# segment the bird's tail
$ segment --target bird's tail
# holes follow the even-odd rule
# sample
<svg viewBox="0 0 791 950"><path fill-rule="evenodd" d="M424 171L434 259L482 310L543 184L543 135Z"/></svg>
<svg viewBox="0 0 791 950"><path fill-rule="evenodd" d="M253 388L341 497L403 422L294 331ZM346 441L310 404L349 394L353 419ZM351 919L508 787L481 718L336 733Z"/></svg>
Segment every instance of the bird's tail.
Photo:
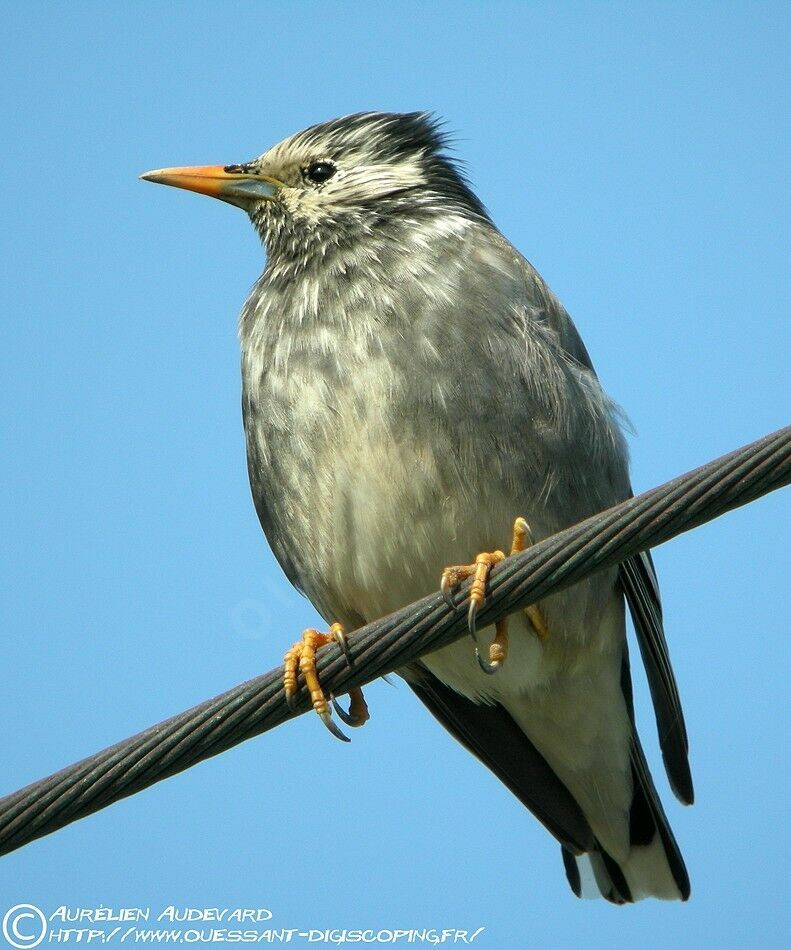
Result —
<svg viewBox="0 0 791 950"><path fill-rule="evenodd" d="M631 759L633 791L629 825L630 851L627 860L616 861L599 845L589 852L578 856L562 846L562 855L569 885L578 897L603 897L616 904L629 903L647 897L674 900L687 900L690 894L690 882L684 862L656 792L639 740L635 733L632 744Z"/></svg>

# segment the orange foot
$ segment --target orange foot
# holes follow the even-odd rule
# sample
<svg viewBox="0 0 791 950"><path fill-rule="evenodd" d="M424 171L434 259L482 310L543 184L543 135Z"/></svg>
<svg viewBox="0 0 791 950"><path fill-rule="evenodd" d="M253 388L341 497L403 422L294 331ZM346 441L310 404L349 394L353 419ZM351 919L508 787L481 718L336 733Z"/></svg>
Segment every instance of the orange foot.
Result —
<svg viewBox="0 0 791 950"><path fill-rule="evenodd" d="M446 567L442 574L441 590L446 600L452 606L451 592L470 576L474 578L469 597L468 626L476 645L476 653L480 666L486 673L493 674L504 663L508 650L508 636L507 617L495 623L495 637L488 650L489 660L485 660L481 654L477 635L476 616L485 599L486 585L491 568L507 556L501 551L479 553L473 564ZM519 516L514 522L510 555L517 554L533 543L529 527L525 519ZM534 604L524 609L540 639L548 637L548 629L539 607Z"/></svg>
<svg viewBox="0 0 791 950"><path fill-rule="evenodd" d="M297 677L298 671L302 673L309 691L313 708L333 735L342 741L349 742L349 738L338 728L332 718L329 704L319 681L316 669L316 651L329 642L336 642L343 648L348 660L349 656L342 624L333 623L328 634L312 629L305 630L301 639L285 653L283 682L286 701L291 707L297 688ZM370 717L361 688L355 688L349 691L350 708L347 714L331 695L332 704L340 717L347 725L354 727L362 726Z"/></svg>

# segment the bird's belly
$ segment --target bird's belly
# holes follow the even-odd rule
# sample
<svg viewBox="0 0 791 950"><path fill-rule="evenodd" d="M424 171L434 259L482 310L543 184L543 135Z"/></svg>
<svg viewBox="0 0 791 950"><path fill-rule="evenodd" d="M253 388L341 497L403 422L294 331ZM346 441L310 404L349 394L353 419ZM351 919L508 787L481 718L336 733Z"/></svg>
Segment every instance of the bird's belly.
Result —
<svg viewBox="0 0 791 950"><path fill-rule="evenodd" d="M375 619L438 589L441 573L446 564L470 562L478 551L507 547L518 504L498 484L466 479L451 456L445 456L433 446L411 444L408 451L390 438L372 439L359 451L335 460L333 523L331 529L335 544L323 573L353 604L357 612L367 620Z"/></svg>
<svg viewBox="0 0 791 950"><path fill-rule="evenodd" d="M333 541L320 572L328 592L327 620L375 620L437 590L443 568L449 564L470 563L480 551L509 550L513 523L517 516L525 516L539 538L557 529L550 512L534 503L536 491L508 492L502 480L472 474L463 467L438 436L433 444L410 445L408 453L392 438L367 436L367 446L354 446L354 437L348 433L344 444L359 450L340 454L333 460L333 502L327 507L334 515L326 530ZM607 574L548 599L541 605L552 631L552 643L541 642L523 612L513 616L508 660L496 677L485 675L476 661L472 641L467 636L422 660L439 679L469 698L499 701L529 693L539 695L561 671L573 668L600 624L600 615L612 595L613 576ZM493 627L481 632L483 643L494 637Z"/></svg>
<svg viewBox="0 0 791 950"><path fill-rule="evenodd" d="M293 569L295 580L328 622L339 621L349 628L382 617L438 589L442 570L446 565L470 563L480 551L509 550L514 519L523 516L538 541L608 502L591 495L565 439L543 430L524 404L521 382L494 369L493 403L471 400L465 380L458 377L446 390L457 395L438 405L437 394L382 358L349 368L349 378L329 386L324 378L295 364L281 376L269 375L270 394L246 420L255 494L266 498L270 539ZM517 690L544 682L557 670L575 662L575 653L597 635L600 613L613 595L613 576L605 573L541 603L553 640L541 647L522 614L515 618L511 658L497 677L487 677L478 668L467 637L425 661L441 680L467 696L491 696L493 689Z"/></svg>

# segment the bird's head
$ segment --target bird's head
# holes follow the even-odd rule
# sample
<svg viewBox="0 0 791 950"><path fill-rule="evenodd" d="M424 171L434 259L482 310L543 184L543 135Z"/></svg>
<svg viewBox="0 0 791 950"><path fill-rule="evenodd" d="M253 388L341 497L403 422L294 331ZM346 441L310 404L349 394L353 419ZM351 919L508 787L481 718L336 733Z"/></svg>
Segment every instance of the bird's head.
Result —
<svg viewBox="0 0 791 950"><path fill-rule="evenodd" d="M305 242L306 235L337 242L342 234L370 233L371 228L387 218L452 213L487 220L486 211L467 184L456 163L446 154L447 142L438 123L429 113L391 113L371 112L347 116L310 127L280 142L257 158L242 164L167 168L146 173L142 178L217 197L246 210L268 248L286 234L291 245Z"/></svg>

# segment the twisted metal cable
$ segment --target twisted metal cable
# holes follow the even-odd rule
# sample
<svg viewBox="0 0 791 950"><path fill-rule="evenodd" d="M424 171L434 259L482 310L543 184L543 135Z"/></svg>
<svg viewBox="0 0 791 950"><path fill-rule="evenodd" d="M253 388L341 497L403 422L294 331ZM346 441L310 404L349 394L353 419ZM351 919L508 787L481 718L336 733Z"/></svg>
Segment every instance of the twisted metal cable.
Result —
<svg viewBox="0 0 791 950"><path fill-rule="evenodd" d="M492 571L479 620L481 627L643 550L648 549L791 482L791 430L790 426L575 525L498 564ZM280 666L0 800L0 854L7 853L285 722L310 708L309 696L302 685L291 710L285 702ZM352 666L348 665L338 645L329 644L318 653L317 666L325 691L338 695L368 683L458 638L467 631L466 612L448 606L438 592L348 635ZM454 596L456 608L466 597L469 581Z"/></svg>

